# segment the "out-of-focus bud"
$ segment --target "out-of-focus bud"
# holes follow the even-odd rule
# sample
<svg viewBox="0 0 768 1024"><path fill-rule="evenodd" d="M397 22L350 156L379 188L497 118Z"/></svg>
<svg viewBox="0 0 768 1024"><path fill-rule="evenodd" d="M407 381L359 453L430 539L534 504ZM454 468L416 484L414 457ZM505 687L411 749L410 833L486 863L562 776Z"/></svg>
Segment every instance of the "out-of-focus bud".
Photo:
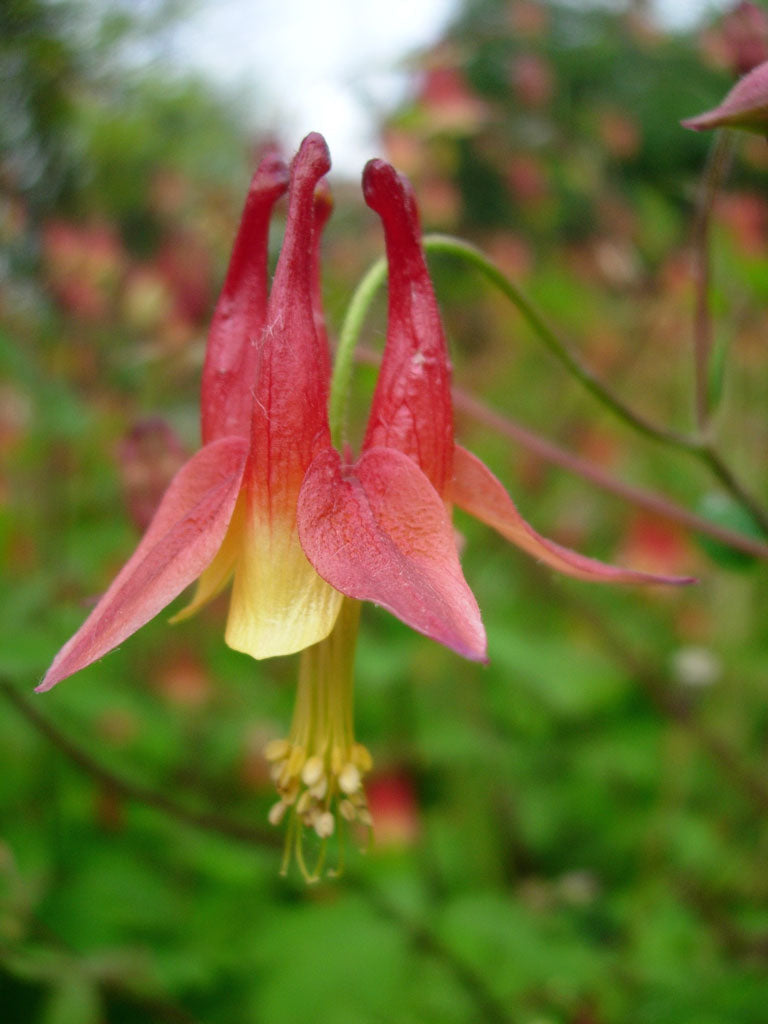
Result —
<svg viewBox="0 0 768 1024"><path fill-rule="evenodd" d="M508 7L508 22L512 33L515 38L538 38L542 36L548 31L551 21L551 15L546 6L536 0L517 0Z"/></svg>
<svg viewBox="0 0 768 1024"><path fill-rule="evenodd" d="M705 54L715 64L726 69L735 75L744 75L768 58L768 13L756 4L742 0L715 25L705 31L701 38L701 46Z"/></svg>
<svg viewBox="0 0 768 1024"><path fill-rule="evenodd" d="M147 528L171 479L187 458L187 453L174 431L165 421L158 417L139 422L119 444L117 455L127 509L132 520L141 532Z"/></svg>
<svg viewBox="0 0 768 1024"><path fill-rule="evenodd" d="M429 117L431 126L437 131L455 135L470 134L487 120L488 112L486 105L469 87L460 68L449 63L445 63L446 56L438 54L434 64L426 68L422 85L420 90L419 101Z"/></svg>
<svg viewBox="0 0 768 1024"><path fill-rule="evenodd" d="M554 80L550 65L539 55L532 53L525 53L516 58L511 70L511 80L515 94L522 106L536 109L546 106L551 100L554 90Z"/></svg>
<svg viewBox="0 0 768 1024"><path fill-rule="evenodd" d="M679 684L690 689L705 689L717 683L722 675L722 666L717 655L706 647L696 646L680 647L671 658L671 666L674 677Z"/></svg>
<svg viewBox="0 0 768 1024"><path fill-rule="evenodd" d="M206 706L210 700L212 691L211 680L202 661L190 652L176 651L166 658L159 668L155 676L154 685L161 696L170 704L177 708L195 711Z"/></svg>
<svg viewBox="0 0 768 1024"><path fill-rule="evenodd" d="M392 770L372 776L366 783L368 805L373 821L373 827L377 846L402 847L411 845L417 841L420 831L420 812L412 778L402 770Z"/></svg>
<svg viewBox="0 0 768 1024"><path fill-rule="evenodd" d="M178 233L163 244L157 256L157 265L170 288L175 300L176 313L185 321L194 324L204 320L211 304L211 264L209 253L198 238L188 233Z"/></svg>
<svg viewBox="0 0 768 1024"><path fill-rule="evenodd" d="M45 225L42 234L42 253L46 281L55 299L66 310L85 319L96 321L105 318L109 313L116 289L124 271L125 255L119 238L111 226L104 224L77 225L62 221L52 221Z"/></svg>
<svg viewBox="0 0 768 1024"><path fill-rule="evenodd" d="M690 567L693 557L691 546L683 529L675 524L644 512L638 512L628 526L621 550L622 557L633 559L632 563L647 571L652 572L664 566L669 572L680 566Z"/></svg>
<svg viewBox="0 0 768 1024"><path fill-rule="evenodd" d="M135 266L127 275L122 292L121 311L126 323L136 330L152 334L158 332L171 317L175 309L174 295L171 287L161 269L154 263Z"/></svg>

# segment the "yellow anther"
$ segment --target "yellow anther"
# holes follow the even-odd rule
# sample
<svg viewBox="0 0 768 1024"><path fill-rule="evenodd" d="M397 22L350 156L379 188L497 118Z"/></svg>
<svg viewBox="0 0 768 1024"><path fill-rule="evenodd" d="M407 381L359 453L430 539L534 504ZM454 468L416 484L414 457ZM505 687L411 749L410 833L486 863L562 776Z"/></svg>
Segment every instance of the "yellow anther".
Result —
<svg viewBox="0 0 768 1024"><path fill-rule="evenodd" d="M338 849L339 871L344 859L344 844L347 831L360 832L356 825L370 823L362 780L372 767L372 759L367 749L354 741L352 730L352 667L359 609L358 603L345 598L332 633L323 641L306 649L301 658L296 708L288 738L275 740L266 745L265 754L280 800L269 810L269 820L274 826L288 819L285 854L281 871L285 872L292 856L306 881L314 881L322 875L329 846ZM314 864L306 862L305 850L315 851Z"/></svg>
<svg viewBox="0 0 768 1024"><path fill-rule="evenodd" d="M306 752L302 746L296 745L291 750L286 763L288 771L291 775L298 775L301 770L306 758Z"/></svg>
<svg viewBox="0 0 768 1024"><path fill-rule="evenodd" d="M301 816L305 814L312 804L312 798L311 794L308 790L304 790L299 797L296 806L296 812Z"/></svg>
<svg viewBox="0 0 768 1024"><path fill-rule="evenodd" d="M348 762L343 768L338 777L339 787L343 793L350 795L357 792L361 786L361 775L359 770L355 764Z"/></svg>
<svg viewBox="0 0 768 1024"><path fill-rule="evenodd" d="M269 823L274 826L280 825L288 806L284 801L280 800L271 807L268 816Z"/></svg>
<svg viewBox="0 0 768 1024"><path fill-rule="evenodd" d="M309 791L315 799L319 801L324 799L328 790L328 782L327 778L324 774L318 781L318 782L311 786Z"/></svg>
<svg viewBox="0 0 768 1024"><path fill-rule="evenodd" d="M354 743L351 748L350 759L360 770L364 774L370 771L373 765L372 756L366 747L359 743Z"/></svg>
<svg viewBox="0 0 768 1024"><path fill-rule="evenodd" d="M299 787L298 780L294 777L292 777L287 785L279 788L279 792L282 799L286 804L293 804L295 801L299 791Z"/></svg>
<svg viewBox="0 0 768 1024"><path fill-rule="evenodd" d="M281 761L290 753L291 746L288 740L284 739L276 739L269 741L264 749L264 757L269 761Z"/></svg>
<svg viewBox="0 0 768 1024"><path fill-rule="evenodd" d="M302 769L301 776L302 780L308 787L312 787L318 783L324 774L324 765L322 759L316 755L307 759Z"/></svg>
<svg viewBox="0 0 768 1024"><path fill-rule="evenodd" d="M343 818L348 821L353 821L357 815L357 810L350 800L346 799L339 802L339 811Z"/></svg>
<svg viewBox="0 0 768 1024"><path fill-rule="evenodd" d="M313 823L315 831L320 838L326 838L333 834L335 827L335 819L333 814L329 812L321 812L315 819Z"/></svg>

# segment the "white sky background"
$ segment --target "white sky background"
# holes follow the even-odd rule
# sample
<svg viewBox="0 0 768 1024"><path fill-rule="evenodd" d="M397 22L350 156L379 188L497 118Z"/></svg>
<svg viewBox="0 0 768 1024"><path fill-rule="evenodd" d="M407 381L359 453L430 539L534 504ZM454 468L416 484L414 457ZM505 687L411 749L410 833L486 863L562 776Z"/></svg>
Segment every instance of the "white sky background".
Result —
<svg viewBox="0 0 768 1024"><path fill-rule="evenodd" d="M201 70L228 88L235 88L247 100L252 97L254 126L272 128L290 152L308 131L321 130L329 143L336 173L356 177L367 159L377 154L376 113L393 108L408 88L407 56L435 41L458 7L458 0L199 0L199 6L174 33L172 55L176 64ZM725 5L725 0L655 0L654 7L666 25L688 25L703 13Z"/></svg>

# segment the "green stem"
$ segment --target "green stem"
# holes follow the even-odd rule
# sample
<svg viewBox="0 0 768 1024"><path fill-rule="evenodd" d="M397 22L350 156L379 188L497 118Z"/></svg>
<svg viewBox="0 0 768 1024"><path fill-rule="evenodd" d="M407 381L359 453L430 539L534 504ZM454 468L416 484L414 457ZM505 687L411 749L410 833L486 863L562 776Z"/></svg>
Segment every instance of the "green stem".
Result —
<svg viewBox="0 0 768 1024"><path fill-rule="evenodd" d="M512 282L474 245L449 236L433 234L423 237L424 249L429 252L446 253L464 260L476 268L514 304L538 338L570 373L600 402L626 424L644 436L689 454L708 467L726 489L750 514L768 536L768 513L738 479L716 451L706 433L691 435L669 430L651 422L628 406L584 365L550 327L518 287ZM375 295L386 279L386 261L380 258L369 270L355 291L342 326L331 385L329 405L332 437L338 448L343 443L346 409L356 345L366 316Z"/></svg>
<svg viewBox="0 0 768 1024"><path fill-rule="evenodd" d="M623 403L617 396L594 376L591 371L580 363L567 346L551 329L519 289L478 249L469 243L448 236L430 235L424 237L424 248L430 251L449 253L465 259L479 270L517 307L537 336L566 368L596 398L622 420L647 437L688 453L707 466L725 488L750 514L763 531L768 535L768 514L755 497L748 492L714 448L706 433L694 436L667 430L650 422ZM706 371L706 356L702 353L702 361Z"/></svg>
<svg viewBox="0 0 768 1024"><path fill-rule="evenodd" d="M622 420L645 436L682 450L695 451L699 446L697 440L686 435L657 426L629 407L597 378L588 367L584 366L549 326L519 288L502 273L480 250L470 243L448 236L434 234L423 237L424 246L427 251L450 254L461 258L476 268L514 304L539 339L570 373L598 400Z"/></svg>
<svg viewBox="0 0 768 1024"><path fill-rule="evenodd" d="M356 289L347 310L340 332L330 387L329 402L329 417L332 439L336 447L340 448L344 440L347 405L355 356L355 347L360 335L363 323L375 295L386 279L387 271L386 259L380 258L369 270Z"/></svg>

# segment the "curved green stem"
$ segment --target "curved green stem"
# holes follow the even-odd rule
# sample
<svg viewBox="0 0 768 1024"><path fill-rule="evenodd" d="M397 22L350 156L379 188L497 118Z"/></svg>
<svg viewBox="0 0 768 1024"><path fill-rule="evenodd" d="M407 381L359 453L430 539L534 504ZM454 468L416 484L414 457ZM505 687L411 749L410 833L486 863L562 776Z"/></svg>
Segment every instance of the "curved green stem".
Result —
<svg viewBox="0 0 768 1024"><path fill-rule="evenodd" d="M549 326L519 288L474 245L450 236L432 234L423 237L425 251L450 254L464 260L477 269L515 305L537 337L570 373L599 401L625 423L644 436L691 455L708 467L726 489L750 514L768 536L768 513L738 479L713 446L706 432L694 436L661 427L647 419L627 405L592 373ZM366 316L375 295L386 279L386 262L383 258L374 263L356 289L343 322L330 389L329 411L332 436L337 448L343 441L345 415L356 345Z"/></svg>
<svg viewBox="0 0 768 1024"><path fill-rule="evenodd" d="M374 263L356 288L347 310L340 332L329 393L329 417L332 439L337 448L343 444L347 403L355 354L355 349L365 317L376 293L386 280L387 270L386 260L382 258Z"/></svg>
<svg viewBox="0 0 768 1024"><path fill-rule="evenodd" d="M424 237L424 246L427 251L445 253L460 257L478 270L514 304L539 339L570 373L599 401L630 426L646 436L682 450L694 451L700 446L695 438L657 426L629 407L607 387L585 366L577 358L548 325L518 287L511 281L487 258L483 252L470 243L448 236L433 234Z"/></svg>
<svg viewBox="0 0 768 1024"><path fill-rule="evenodd" d="M447 236L431 235L424 237L424 247L429 251L450 253L466 260L479 270L517 307L537 336L576 379L597 399L623 421L645 436L690 454L706 465L728 491L750 514L763 531L768 535L768 513L740 482L713 446L705 432L698 436L684 434L657 426L630 408L598 379L573 354L568 347L552 330L520 290L476 247L464 241Z"/></svg>

